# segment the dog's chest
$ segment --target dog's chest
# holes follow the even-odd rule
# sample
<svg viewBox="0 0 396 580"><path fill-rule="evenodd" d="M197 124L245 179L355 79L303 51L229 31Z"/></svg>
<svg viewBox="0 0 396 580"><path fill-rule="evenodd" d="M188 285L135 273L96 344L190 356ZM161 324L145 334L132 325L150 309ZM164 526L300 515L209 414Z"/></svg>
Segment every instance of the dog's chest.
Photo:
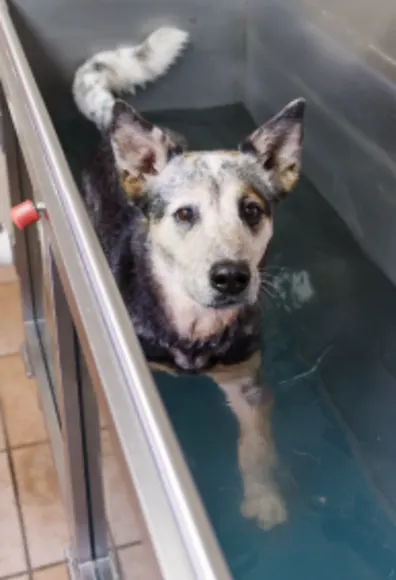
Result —
<svg viewBox="0 0 396 580"><path fill-rule="evenodd" d="M139 336L146 357L153 367L166 369L179 374L202 374L209 371L217 365L232 365L237 364L249 358L260 346L260 340L258 323L252 324L252 320L245 320L228 328L222 333L207 340L200 340L190 341L186 339L172 340L167 344L162 341L155 342Z"/></svg>

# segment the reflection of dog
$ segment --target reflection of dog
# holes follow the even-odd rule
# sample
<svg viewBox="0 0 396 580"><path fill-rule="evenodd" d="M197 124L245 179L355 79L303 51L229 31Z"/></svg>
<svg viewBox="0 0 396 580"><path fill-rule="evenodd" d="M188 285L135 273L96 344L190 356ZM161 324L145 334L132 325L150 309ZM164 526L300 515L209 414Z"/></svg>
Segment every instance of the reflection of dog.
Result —
<svg viewBox="0 0 396 580"><path fill-rule="evenodd" d="M273 477L276 456L270 433L271 398L261 379L259 344L260 320L259 294L261 289L263 261L273 230L273 214L276 203L292 189L299 177L304 103L301 99L292 102L275 117L255 131L234 151L186 152L184 139L142 119L130 105L113 97L113 92L132 91L135 86L152 80L164 73L184 48L188 34L172 28L161 28L139 46L100 53L85 63L76 73L73 89L76 102L81 111L102 129L103 137L96 154L83 176L83 195L93 223L128 309L141 344L152 367L179 373L203 374L212 378L224 392L240 424L239 463L244 486L243 514L255 519L266 529L286 520L286 510Z"/></svg>

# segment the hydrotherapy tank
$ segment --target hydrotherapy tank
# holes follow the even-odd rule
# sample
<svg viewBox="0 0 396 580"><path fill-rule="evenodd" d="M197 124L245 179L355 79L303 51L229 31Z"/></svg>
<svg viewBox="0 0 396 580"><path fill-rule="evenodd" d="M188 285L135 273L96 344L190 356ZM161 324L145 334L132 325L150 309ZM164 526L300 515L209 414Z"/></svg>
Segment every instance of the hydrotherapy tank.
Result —
<svg viewBox="0 0 396 580"><path fill-rule="evenodd" d="M151 119L185 134L194 148L229 148L293 98L303 96L308 100L303 163L304 175L294 193L278 209L268 265L273 284L263 312L264 369L276 401L274 417L275 437L281 460L279 476L290 514L288 523L266 534L238 514L241 491L236 459L236 425L216 388L205 380L156 376L156 383L230 573L237 580L287 580L292 577L307 580L384 580L396 578L396 421L396 271L395 135L396 123L396 8L389 0L334 2L326 0L232 0L215 3L204 0L131 2L126 0L13 1L10 14L76 180L97 141L98 134L76 111L70 98L70 83L76 66L94 51L140 40L159 24L174 24L191 32L191 48L165 78L137 95L133 103Z"/></svg>

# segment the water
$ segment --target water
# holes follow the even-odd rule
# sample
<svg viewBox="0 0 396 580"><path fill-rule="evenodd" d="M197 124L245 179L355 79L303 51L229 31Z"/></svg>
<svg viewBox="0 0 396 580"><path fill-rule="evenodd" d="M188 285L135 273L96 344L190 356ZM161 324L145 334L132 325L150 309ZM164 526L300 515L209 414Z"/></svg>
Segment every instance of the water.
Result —
<svg viewBox="0 0 396 580"><path fill-rule="evenodd" d="M157 383L207 511L234 577L238 580L384 580L396 578L396 534L393 515L396 502L396 428L394 419L396 412L396 290L359 249L341 220L305 178L277 211L274 238L271 244L268 268L275 286L266 302L263 317L264 371L276 399L274 418L275 437L281 461L279 477L289 511L289 523L266 533L241 517L239 510L242 492L236 458L237 424L217 388L206 379L190 378L176 379L157 374ZM156 112L149 115L152 120L184 133L189 138L192 148L233 148L255 126L243 106L236 105L203 111ZM80 118L59 125L59 132L74 170L78 172L97 141L97 134Z"/></svg>

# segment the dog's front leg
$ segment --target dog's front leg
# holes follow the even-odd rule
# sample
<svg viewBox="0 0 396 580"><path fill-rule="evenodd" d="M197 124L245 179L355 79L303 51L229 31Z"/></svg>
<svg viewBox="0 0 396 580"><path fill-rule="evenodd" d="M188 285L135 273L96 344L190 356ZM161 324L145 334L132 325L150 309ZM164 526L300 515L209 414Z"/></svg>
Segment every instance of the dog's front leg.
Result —
<svg viewBox="0 0 396 580"><path fill-rule="evenodd" d="M241 511L245 517L256 519L262 528L267 530L286 521L287 517L286 508L275 481L274 472L276 465L276 453L271 434L271 419L272 397L260 377L257 365L259 359L257 356L246 364L228 368L224 367L220 372L211 373L211 378L216 382L226 395L228 403L239 421L240 433L238 445L238 457L244 492L244 498Z"/></svg>

